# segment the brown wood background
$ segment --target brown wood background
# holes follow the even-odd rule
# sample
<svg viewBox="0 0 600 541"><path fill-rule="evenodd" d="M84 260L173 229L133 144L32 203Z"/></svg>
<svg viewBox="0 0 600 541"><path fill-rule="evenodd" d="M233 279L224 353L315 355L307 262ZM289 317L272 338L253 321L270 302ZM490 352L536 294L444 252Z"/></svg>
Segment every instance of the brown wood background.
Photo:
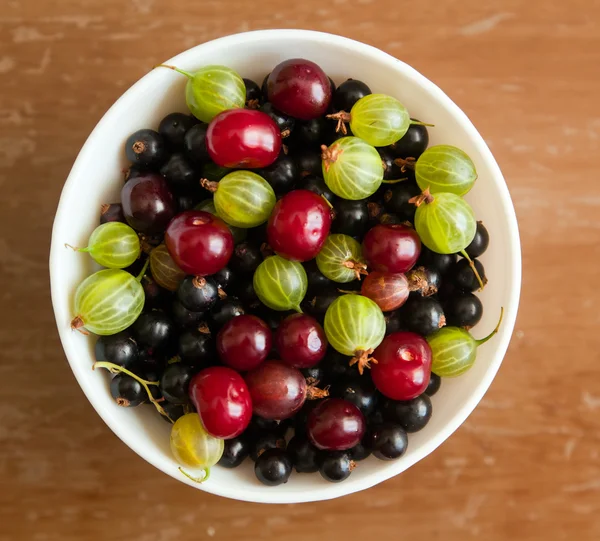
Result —
<svg viewBox="0 0 600 541"><path fill-rule="evenodd" d="M597 264L600 260L600 186L598 163L600 128L600 2L593 0L423 0L416 2L373 0L288 1L274 0L129 0L0 0L0 299L0 540L39 541L105 540L158 541L203 539L268 540L340 539L521 540L600 539L600 355ZM58 340L50 304L47 262L51 225L60 190L78 151L96 122L117 97L153 65L193 45L231 32L274 27L310 28L342 34L370 43L408 62L440 85L470 116L489 143L506 175L520 219L524 258L522 305L512 345L497 379L479 408L447 443L408 472L369 491L332 502L274 507L228 501L192 490L157 472L118 441L89 406L68 368Z"/></svg>

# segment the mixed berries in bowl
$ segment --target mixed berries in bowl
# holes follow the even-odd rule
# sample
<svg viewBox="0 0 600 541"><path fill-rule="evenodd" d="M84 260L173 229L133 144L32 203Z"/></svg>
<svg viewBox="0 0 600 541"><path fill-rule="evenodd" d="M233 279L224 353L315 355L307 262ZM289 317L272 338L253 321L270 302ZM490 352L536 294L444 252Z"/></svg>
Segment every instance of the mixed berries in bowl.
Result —
<svg viewBox="0 0 600 541"><path fill-rule="evenodd" d="M438 445L462 422L479 401L499 366L514 324L520 282L518 237L506 186L487 148L461 112L427 80L385 54L343 38L318 33L269 31L232 36L193 49L154 70L115 104L86 143L65 187L54 228L51 261L53 297L61 337L75 375L98 412L126 443L160 469L187 483L221 495L254 501L289 502L329 498L361 490L404 470ZM484 204L472 194L484 193Z"/></svg>

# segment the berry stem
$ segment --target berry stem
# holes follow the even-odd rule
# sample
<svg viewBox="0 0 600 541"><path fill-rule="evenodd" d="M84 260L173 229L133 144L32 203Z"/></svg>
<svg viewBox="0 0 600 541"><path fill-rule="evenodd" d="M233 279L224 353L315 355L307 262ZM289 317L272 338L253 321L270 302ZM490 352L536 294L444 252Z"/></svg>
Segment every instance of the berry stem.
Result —
<svg viewBox="0 0 600 541"><path fill-rule="evenodd" d="M207 180L209 179L203 178L201 179L200 180L200 185L208 191L213 193L217 191L218 187L218 182Z"/></svg>
<svg viewBox="0 0 600 541"><path fill-rule="evenodd" d="M75 247L67 243L65 243L64 246L73 250L73 251L80 252L88 252L90 251L90 247L81 248Z"/></svg>
<svg viewBox="0 0 600 541"><path fill-rule="evenodd" d="M480 286L479 291L483 290L485 284L478 272L474 263L464 249L459 252L467 259L472 270Z"/></svg>
<svg viewBox="0 0 600 541"><path fill-rule="evenodd" d="M342 266L355 271L356 279L360 281L362 275L368 275L367 267L366 264L359 261L351 260L347 260L342 262Z"/></svg>
<svg viewBox="0 0 600 541"><path fill-rule="evenodd" d="M400 183L400 182L408 180L408 177L404 177L404 178L397 179L383 180L382 183L389 184L393 184Z"/></svg>
<svg viewBox="0 0 600 541"><path fill-rule="evenodd" d="M371 363L378 364L377 359L369 356L374 352L373 348L366 350L357 350L354 356L349 363L349 366L358 365L358 373L362 376L365 368L371 368Z"/></svg>
<svg viewBox="0 0 600 541"><path fill-rule="evenodd" d="M487 336L479 340L475 341L478 347L485 343L496 334L499 330L499 328L503 319L504 309L505 308L501 307L500 317L496 326L494 330Z"/></svg>
<svg viewBox="0 0 600 541"><path fill-rule="evenodd" d="M332 164L334 164L342 154L344 151L339 145L335 143L329 147L325 145L321 145L321 150L322 152L321 157L323 161L325 166L326 172L328 172Z"/></svg>
<svg viewBox="0 0 600 541"><path fill-rule="evenodd" d="M148 257L142 269L136 278L137 281L141 283L141 281L145 274L148 268L149 263L150 261Z"/></svg>
<svg viewBox="0 0 600 541"><path fill-rule="evenodd" d="M141 378L132 372L125 368L113 363L102 361L103 362L96 361L92 366L92 370L96 370L96 367L103 368L114 374L123 373L131 377L140 383L144 388L147 394L149 400L155 407L160 414L168 418L173 424L173 421L155 398L153 397L149 387L150 385L155 386L159 385L159 381L149 381Z"/></svg>
<svg viewBox="0 0 600 541"><path fill-rule="evenodd" d="M203 474L205 474L201 477L195 477L188 473L180 467L179 466L179 471L185 476L194 482L198 483L202 483L209 479L210 475L210 468L206 468L203 470Z"/></svg>
<svg viewBox="0 0 600 541"><path fill-rule="evenodd" d="M340 130L343 135L347 135L346 123L349 123L351 119L351 114L345 111L341 111L333 114L326 115L326 118L330 119L337 120L336 132L340 132Z"/></svg>
<svg viewBox="0 0 600 541"><path fill-rule="evenodd" d="M438 289L434 284L430 284L427 278L427 273L425 267L420 266L413 269L405 274L408 282L409 291L413 292L416 291L420 292L423 297L427 297L437 293Z"/></svg>
<svg viewBox="0 0 600 541"><path fill-rule="evenodd" d="M416 161L414 157L407 157L406 159L400 158L395 159L394 162L396 165L400 166L402 172L406 172L407 168L408 169L414 170Z"/></svg>
<svg viewBox="0 0 600 541"><path fill-rule="evenodd" d="M432 196L428 187L419 195L411 198L408 202L415 205L417 207L424 203L429 204L434 201L434 197Z"/></svg>
<svg viewBox="0 0 600 541"><path fill-rule="evenodd" d="M435 127L435 125L433 124L423 122L414 120L411 120L410 123L412 125L417 125L429 127Z"/></svg>
<svg viewBox="0 0 600 541"><path fill-rule="evenodd" d="M167 68L173 70L191 79L195 76L191 73L171 65L161 64L154 67L157 68L162 67Z"/></svg>

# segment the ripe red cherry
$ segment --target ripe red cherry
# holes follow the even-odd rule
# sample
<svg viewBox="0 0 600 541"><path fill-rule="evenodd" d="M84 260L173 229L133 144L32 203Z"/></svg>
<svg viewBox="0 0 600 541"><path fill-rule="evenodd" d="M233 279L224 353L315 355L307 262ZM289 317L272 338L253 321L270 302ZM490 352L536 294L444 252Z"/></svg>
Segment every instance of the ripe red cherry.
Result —
<svg viewBox="0 0 600 541"><path fill-rule="evenodd" d="M360 410L351 402L337 398L331 398L325 400L314 408L309 414L307 422L307 431L309 439L318 449L327 450L347 450L357 445L361 440L365 432L366 426L364 417Z"/></svg>
<svg viewBox="0 0 600 541"><path fill-rule="evenodd" d="M202 423L208 432L215 437L222 439L229 439L238 436L247 428L252 416L252 402L246 383L238 373L230 368L224 367L210 367L196 374L190 383L189 392L190 398L200 416Z"/></svg>
<svg viewBox="0 0 600 541"><path fill-rule="evenodd" d="M275 338L276 346L282 360L292 366L300 369L312 367L321 361L325 355L327 348L327 340L323 328L315 319L305 314L297 313L289 316L280 323Z"/></svg>
<svg viewBox="0 0 600 541"><path fill-rule="evenodd" d="M421 242L415 230L407 226L401 225L377 225L368 231L363 240L363 254L367 261L370 268L381 272L404 273L411 269L415 264L421 252Z"/></svg>
<svg viewBox="0 0 600 541"><path fill-rule="evenodd" d="M268 77L267 84L268 98L275 108L288 115L303 120L310 120L324 115L329 106L332 96L330 81L324 71L316 63L303 59L291 59L281 63L275 67Z"/></svg>
<svg viewBox="0 0 600 541"><path fill-rule="evenodd" d="M364 278L361 288L361 294L366 297L372 300L385 312L395 310L404 304L408 298L410 291L408 280L404 274L398 273L385 273L376 271L372 271Z"/></svg>
<svg viewBox="0 0 600 541"><path fill-rule="evenodd" d="M252 400L254 414L267 419L281 420L289 418L299 411L306 400L307 388L306 380L299 370L288 365L282 361L268 360L246 375L246 381Z"/></svg>
<svg viewBox="0 0 600 541"><path fill-rule="evenodd" d="M128 224L137 231L149 234L163 232L175 214L175 201L166 181L161 175L153 173L146 173L127 181L121 191L121 200L123 213Z"/></svg>
<svg viewBox="0 0 600 541"><path fill-rule="evenodd" d="M216 341L217 350L220 358L227 365L239 371L246 371L254 369L266 359L272 347L272 334L270 329L264 321L255 316L246 314L235 317L227 322L219 332Z"/></svg>
<svg viewBox="0 0 600 541"><path fill-rule="evenodd" d="M372 365L371 372L372 380L379 391L385 396L394 400L410 400L422 394L428 386L431 373L431 348L425 339L419 335L411 332L397 332L386 337L372 355L379 362Z"/></svg>
<svg viewBox="0 0 600 541"><path fill-rule="evenodd" d="M321 249L329 233L332 220L330 208L324 198L309 190L294 190L283 197L276 203L268 223L267 232L269 245L277 254L290 260L307 261L314 258Z"/></svg>
<svg viewBox="0 0 600 541"><path fill-rule="evenodd" d="M258 110L244 109L232 109L219 113L209 124L206 135L206 141L207 149L211 159L218 165L229 168L243 168L250 169L267 167L276 160L280 152L282 143L280 131L277 125L269 115Z"/></svg>
<svg viewBox="0 0 600 541"><path fill-rule="evenodd" d="M178 266L186 273L192 275L204 276L214 274L226 266L233 252L234 244L232 235L227 225L219 218L209 213L202 211L186 211L176 216L168 226L165 236L165 242L170 255Z"/></svg>

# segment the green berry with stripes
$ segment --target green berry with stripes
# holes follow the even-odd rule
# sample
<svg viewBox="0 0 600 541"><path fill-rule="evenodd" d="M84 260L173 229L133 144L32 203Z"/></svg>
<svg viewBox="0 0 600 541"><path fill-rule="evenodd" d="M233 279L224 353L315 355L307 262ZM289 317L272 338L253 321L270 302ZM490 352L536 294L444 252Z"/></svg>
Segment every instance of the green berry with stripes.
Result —
<svg viewBox="0 0 600 541"><path fill-rule="evenodd" d="M410 117L407 109L400 101L390 96L382 94L370 94L358 100L352 108L350 115L350 127L353 134L373 146L381 147L390 145L396 142L405 135L411 123Z"/></svg>
<svg viewBox="0 0 600 541"><path fill-rule="evenodd" d="M143 309L145 297L140 281L147 267L147 263L138 279L122 269L107 269L99 271L86 278L78 287L75 293L74 306L75 316L71 322L71 329L79 329L83 327L89 331L98 335L112 335L122 331L134 323Z"/></svg>
<svg viewBox="0 0 600 541"><path fill-rule="evenodd" d="M365 260L363 259L361 245L357 241L348 235L340 234L331 234L327 238L321 250L316 258L316 263L319 270L326 278L339 283L348 283L360 277L360 274L365 272L366 266Z"/></svg>
<svg viewBox="0 0 600 541"><path fill-rule="evenodd" d="M150 269L152 276L158 285L170 291L176 291L181 281L185 278L186 274L177 265L169 253L165 244L162 244L152 250L149 257L150 263Z"/></svg>
<svg viewBox="0 0 600 541"><path fill-rule="evenodd" d="M217 215L230 225L242 228L249 228L258 226L267 221L276 202L276 197L272 187L265 179L253 172L241 170L230 173L219 181L214 197L214 203Z"/></svg>
<svg viewBox="0 0 600 541"><path fill-rule="evenodd" d="M247 230L244 228L237 227L227 224L230 231L231 231L235 244L239 244L245 240L247 236ZM201 210L209 213L215 215L217 214L215 206L213 199L208 199L199 203L195 208L197 210Z"/></svg>
<svg viewBox="0 0 600 541"><path fill-rule="evenodd" d="M244 82L240 75L232 69L225 66L217 65L206 66L192 73L169 65L160 66L172 69L188 77L185 94L188 107L194 116L204 122L208 123L218 114L223 111L236 108L244 108L246 91Z"/></svg>
<svg viewBox="0 0 600 541"><path fill-rule="evenodd" d="M497 326L490 334L481 340L476 340L467 330L457 327L444 327L438 331L427 337L427 339L432 351L432 372L441 377L453 377L461 375L470 369L474 364L476 360L477 348L486 342L498 332L503 316L503 309L502 311Z"/></svg>
<svg viewBox="0 0 600 541"><path fill-rule="evenodd" d="M254 274L253 279L254 289L260 301L271 309L280 311L293 310L302 312L300 305L304 298L307 290L307 276L303 266L297 262L290 261L276 255L267 258L259 265Z"/></svg>
<svg viewBox="0 0 600 541"><path fill-rule="evenodd" d="M370 352L380 344L385 336L386 326L383 313L375 302L361 295L355 294L347 294L339 297L331 303L326 312L324 322L324 330L330 345L341 354L348 356L358 355L362 352Z"/></svg>
<svg viewBox="0 0 600 541"><path fill-rule="evenodd" d="M422 190L428 189L432 193L449 192L462 197L471 190L477 178L477 172L474 164L470 157L459 148L449 145L438 145L429 148L419 157L415 165L415 174L417 183Z"/></svg>
<svg viewBox="0 0 600 541"><path fill-rule="evenodd" d="M89 239L87 248L75 248L76 251L87 252L96 262L102 266L113 269L118 269L125 268L131 265L139 258L141 251L139 238L137 234L129 225L119 222L108 222L97 227L92 233Z"/></svg>
<svg viewBox="0 0 600 541"><path fill-rule="evenodd" d="M323 146L322 157L323 161L322 168L325 182L331 191L342 198L350 200L360 200L368 197L375 193L382 183L384 171L381 157L375 148L358 137L343 137L327 148Z"/></svg>
<svg viewBox="0 0 600 541"><path fill-rule="evenodd" d="M464 199L453 193L439 193L432 195L426 191L420 196L423 200L416 210L414 226L423 244L432 251L442 254L449 254L461 252L470 244L476 233L477 224L474 213L471 207Z"/></svg>

